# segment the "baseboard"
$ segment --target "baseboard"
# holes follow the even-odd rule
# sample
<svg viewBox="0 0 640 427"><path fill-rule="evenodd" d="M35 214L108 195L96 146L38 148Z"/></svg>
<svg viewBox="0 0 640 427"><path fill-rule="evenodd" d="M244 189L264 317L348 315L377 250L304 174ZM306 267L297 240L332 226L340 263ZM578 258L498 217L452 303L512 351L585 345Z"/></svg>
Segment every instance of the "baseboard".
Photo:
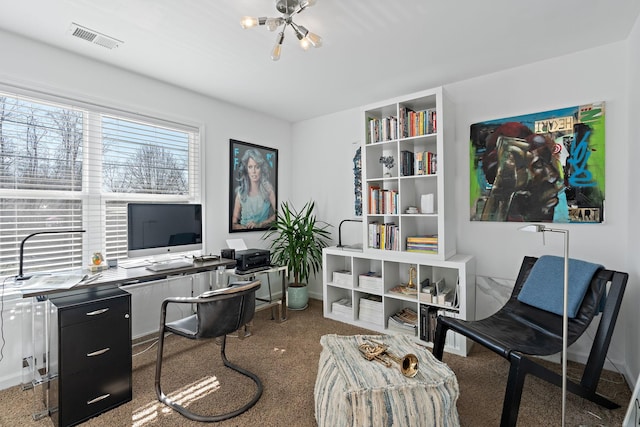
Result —
<svg viewBox="0 0 640 427"><path fill-rule="evenodd" d="M2 390L16 386L21 385L22 383L22 375L20 371L17 372L17 373L9 375L4 376L0 378L0 390Z"/></svg>

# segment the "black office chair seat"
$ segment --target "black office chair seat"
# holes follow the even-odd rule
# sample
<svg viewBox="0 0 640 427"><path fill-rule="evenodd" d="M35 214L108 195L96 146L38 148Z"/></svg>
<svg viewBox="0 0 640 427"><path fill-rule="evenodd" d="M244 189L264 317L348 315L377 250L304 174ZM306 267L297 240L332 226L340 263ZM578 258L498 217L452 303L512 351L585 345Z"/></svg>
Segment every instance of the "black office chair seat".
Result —
<svg viewBox="0 0 640 427"><path fill-rule="evenodd" d="M545 356L559 353L563 350L562 335L562 316L519 302L518 296L537 258L525 257L510 298L498 312L482 320L467 321L444 316L438 316L433 349L433 354L438 360L442 360L447 330L452 330L484 346L510 361L510 370L504 398L501 426L515 426L517 419L525 375L531 374L560 387L562 383L562 377L538 363L531 356ZM595 316L600 313L602 297L607 298L580 384L567 380L567 390L609 409L616 409L619 405L597 394L596 390L616 322L628 277L627 273L599 269L592 278L579 310L575 318L569 318L568 327L567 345L571 345L582 336Z"/></svg>
<svg viewBox="0 0 640 427"><path fill-rule="evenodd" d="M158 400L169 406L184 416L194 421L207 422L217 422L237 416L249 409L259 400L263 391L263 386L260 380L255 374L232 363L227 359L225 351L226 343L226 335L237 330L251 321L255 312L255 292L262 285L260 281L232 283L230 287L205 293L197 297L174 297L166 299L162 302L155 381L155 389ZM234 411L217 415L202 415L194 413L168 398L161 388L162 361L165 333L169 332L186 338L198 340L202 339L221 338L220 347L221 355L224 365L250 378L257 386L256 391L248 402ZM167 323L166 318L168 304L194 304L196 308L195 314L182 319Z"/></svg>

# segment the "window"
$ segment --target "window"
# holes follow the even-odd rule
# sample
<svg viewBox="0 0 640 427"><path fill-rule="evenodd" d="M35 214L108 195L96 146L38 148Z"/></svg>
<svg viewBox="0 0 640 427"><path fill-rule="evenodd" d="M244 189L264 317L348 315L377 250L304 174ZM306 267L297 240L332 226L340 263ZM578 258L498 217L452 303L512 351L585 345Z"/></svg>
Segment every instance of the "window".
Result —
<svg viewBox="0 0 640 427"><path fill-rule="evenodd" d="M0 277L16 275L19 268L20 242L31 233L51 232L32 237L24 245L23 273L63 270L88 265L93 252L101 252L109 259L126 257L126 204L133 201L174 202L200 202L199 170L199 132L196 128L93 106L69 105L0 92ZM64 231L86 230L81 232L64 233Z"/></svg>

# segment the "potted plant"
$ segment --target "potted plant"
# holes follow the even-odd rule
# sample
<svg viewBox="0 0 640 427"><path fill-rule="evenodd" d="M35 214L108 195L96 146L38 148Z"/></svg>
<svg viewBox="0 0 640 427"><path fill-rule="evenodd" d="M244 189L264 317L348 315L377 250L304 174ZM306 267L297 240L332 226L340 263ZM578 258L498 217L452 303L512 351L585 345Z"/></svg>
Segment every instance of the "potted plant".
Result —
<svg viewBox="0 0 640 427"><path fill-rule="evenodd" d="M283 202L277 213L275 221L271 229L265 233L264 238L272 238L271 245L271 261L276 264L287 266L289 277L293 279L288 288L288 308L293 309L303 309L307 307L308 299L307 283L310 276L320 270L322 266L322 249L328 246L330 235L328 228L330 224L317 220L314 212L315 202L309 200L299 212L289 202Z"/></svg>

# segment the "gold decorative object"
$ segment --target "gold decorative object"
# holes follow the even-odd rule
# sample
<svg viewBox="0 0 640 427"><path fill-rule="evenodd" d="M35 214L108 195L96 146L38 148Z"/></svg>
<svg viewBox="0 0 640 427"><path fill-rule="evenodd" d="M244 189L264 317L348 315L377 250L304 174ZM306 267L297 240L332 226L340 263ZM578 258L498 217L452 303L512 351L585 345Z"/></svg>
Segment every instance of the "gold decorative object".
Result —
<svg viewBox="0 0 640 427"><path fill-rule="evenodd" d="M399 366L402 374L407 377L414 377L418 371L418 360L416 355L410 353L400 358L394 355L388 351L388 346L380 342L372 340L368 340L359 345L359 349L363 356L365 358L370 361L373 360L377 361L383 364L387 367L391 367L392 364L389 360L396 362Z"/></svg>
<svg viewBox="0 0 640 427"><path fill-rule="evenodd" d="M416 286L415 282L414 281L416 278L416 273L417 275L416 268L413 266L412 265L409 269L409 281L407 285L408 288L415 288Z"/></svg>

